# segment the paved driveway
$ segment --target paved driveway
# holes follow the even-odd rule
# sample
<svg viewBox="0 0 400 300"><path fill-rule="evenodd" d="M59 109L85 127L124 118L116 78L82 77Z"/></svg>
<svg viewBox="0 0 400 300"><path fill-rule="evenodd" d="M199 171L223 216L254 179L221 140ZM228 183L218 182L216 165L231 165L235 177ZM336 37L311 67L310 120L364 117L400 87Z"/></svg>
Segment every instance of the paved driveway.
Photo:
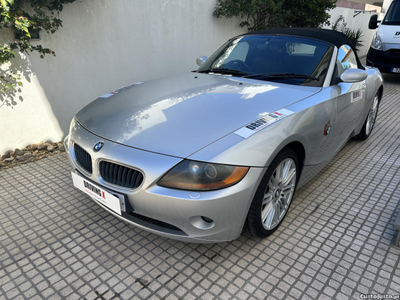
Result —
<svg viewBox="0 0 400 300"><path fill-rule="evenodd" d="M236 242L209 245L187 244L159 237L126 224L103 210L83 194L72 187L67 154L60 155L0 172L0 299L126 299L131 298L154 299L359 299L359 294L400 294L399 249L392 245L395 233L393 223L399 211L400 187L400 77L386 76L385 96L381 106L377 125L371 138L365 142L351 141L324 170L319 176L299 191L283 224L273 236L262 241L243 234Z"/></svg>

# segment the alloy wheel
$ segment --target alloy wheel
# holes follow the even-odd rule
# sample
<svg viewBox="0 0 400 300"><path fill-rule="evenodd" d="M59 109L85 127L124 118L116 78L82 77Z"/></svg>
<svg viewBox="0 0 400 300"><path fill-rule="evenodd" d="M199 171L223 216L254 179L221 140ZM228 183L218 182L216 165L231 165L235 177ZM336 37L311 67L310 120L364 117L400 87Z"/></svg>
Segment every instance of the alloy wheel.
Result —
<svg viewBox="0 0 400 300"><path fill-rule="evenodd" d="M376 120L378 109L379 99L377 94L374 98L372 106L369 111L368 113L366 127L366 135L368 136L371 132L374 126Z"/></svg>
<svg viewBox="0 0 400 300"><path fill-rule="evenodd" d="M268 183L264 196L262 204L261 215L263 227L267 230L272 230L279 224L284 217L288 209L293 197L296 183L296 164L294 160L288 157L279 164L273 173Z"/></svg>

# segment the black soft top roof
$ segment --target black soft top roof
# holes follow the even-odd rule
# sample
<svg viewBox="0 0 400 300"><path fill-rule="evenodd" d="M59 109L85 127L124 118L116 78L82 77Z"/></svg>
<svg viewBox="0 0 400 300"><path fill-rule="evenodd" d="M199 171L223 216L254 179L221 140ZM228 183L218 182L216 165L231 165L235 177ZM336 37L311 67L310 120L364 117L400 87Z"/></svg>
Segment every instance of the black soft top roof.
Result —
<svg viewBox="0 0 400 300"><path fill-rule="evenodd" d="M326 42L334 45L339 48L345 44L351 46L356 56L359 68L364 69L359 59L355 48L352 41L348 37L342 33L337 31L325 29L315 28L279 28L275 29L269 29L249 32L239 36L256 35L281 35L296 36L310 38Z"/></svg>

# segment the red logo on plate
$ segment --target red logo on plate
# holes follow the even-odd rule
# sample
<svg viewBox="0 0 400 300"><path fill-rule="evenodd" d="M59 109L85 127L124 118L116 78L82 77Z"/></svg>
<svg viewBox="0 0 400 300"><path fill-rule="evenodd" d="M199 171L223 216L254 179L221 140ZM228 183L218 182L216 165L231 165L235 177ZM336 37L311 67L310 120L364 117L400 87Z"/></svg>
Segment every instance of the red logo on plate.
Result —
<svg viewBox="0 0 400 300"><path fill-rule="evenodd" d="M102 196L105 200L105 194L102 190Z"/></svg>

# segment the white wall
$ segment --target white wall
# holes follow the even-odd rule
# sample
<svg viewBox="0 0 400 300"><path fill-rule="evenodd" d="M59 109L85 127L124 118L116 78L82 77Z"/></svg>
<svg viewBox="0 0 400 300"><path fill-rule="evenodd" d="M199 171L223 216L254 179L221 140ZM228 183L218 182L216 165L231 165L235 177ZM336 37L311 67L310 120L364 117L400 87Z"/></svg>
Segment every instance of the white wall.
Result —
<svg viewBox="0 0 400 300"><path fill-rule="evenodd" d="M212 15L216 0L189 1L185 0L116 0L112 1L100 0L81 0L66 6L61 15L64 27L53 35L42 34L40 44L50 48L56 52L56 57L49 56L42 60L36 53L13 62L15 67L20 65L24 71L24 84L22 92L12 99L8 97L7 103L0 107L0 154L16 147L20 148L32 143L50 139L54 141L61 140L67 133L70 121L77 111L99 96L127 84L171 75L196 69L195 58L201 55L210 55L229 38L244 32L239 26L239 21L234 19L217 19Z"/></svg>
<svg viewBox="0 0 400 300"><path fill-rule="evenodd" d="M331 25L342 15L344 17L348 27L352 29L356 30L360 28L363 32L363 38L362 36L363 43L363 47L358 51L358 55L362 57L367 54L373 37L376 31L368 29L368 26L370 18L376 12L370 12L364 11L357 15L356 14L357 10L350 9L346 8L338 7L328 12L331 15L330 20ZM331 26L325 26L328 28L331 28Z"/></svg>

